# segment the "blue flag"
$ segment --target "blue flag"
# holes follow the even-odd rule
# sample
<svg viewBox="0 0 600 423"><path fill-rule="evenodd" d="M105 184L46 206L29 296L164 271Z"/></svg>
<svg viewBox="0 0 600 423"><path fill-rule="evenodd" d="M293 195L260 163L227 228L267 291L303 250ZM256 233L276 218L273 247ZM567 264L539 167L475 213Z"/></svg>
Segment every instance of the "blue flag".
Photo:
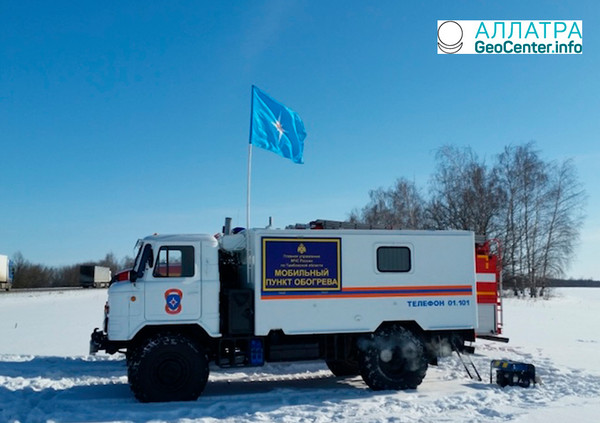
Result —
<svg viewBox="0 0 600 423"><path fill-rule="evenodd" d="M303 156L304 140L306 136L304 125L297 113L270 97L255 86L252 86L252 104L250 138L250 144L254 145L273 152L283 157L290 159L294 162L299 164L303 164Z"/></svg>

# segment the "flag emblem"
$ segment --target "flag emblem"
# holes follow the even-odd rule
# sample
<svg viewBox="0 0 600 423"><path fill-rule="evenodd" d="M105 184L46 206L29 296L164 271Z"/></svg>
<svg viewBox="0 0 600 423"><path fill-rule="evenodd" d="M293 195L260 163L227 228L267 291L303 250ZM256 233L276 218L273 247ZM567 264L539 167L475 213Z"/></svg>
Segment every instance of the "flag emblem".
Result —
<svg viewBox="0 0 600 423"><path fill-rule="evenodd" d="M183 295L182 291L178 289L170 289L165 292L164 296L166 301L165 310L167 314L177 314L181 312L182 308L181 302Z"/></svg>
<svg viewBox="0 0 600 423"><path fill-rule="evenodd" d="M303 156L304 142L306 134L303 122L297 113L275 100L255 86L252 86L252 104L250 138L250 144L254 145L273 152L296 163L303 164Z"/></svg>

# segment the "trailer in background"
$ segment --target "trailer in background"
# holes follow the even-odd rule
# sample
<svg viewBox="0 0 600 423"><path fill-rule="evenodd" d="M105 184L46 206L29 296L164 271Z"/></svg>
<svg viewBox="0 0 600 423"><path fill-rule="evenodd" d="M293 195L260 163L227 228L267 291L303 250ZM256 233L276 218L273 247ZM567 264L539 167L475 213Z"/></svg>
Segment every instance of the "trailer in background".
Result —
<svg viewBox="0 0 600 423"><path fill-rule="evenodd" d="M85 288L103 288L109 286L112 278L110 269L106 267L91 265L80 265L80 285Z"/></svg>
<svg viewBox="0 0 600 423"><path fill-rule="evenodd" d="M13 278L14 274L13 262L5 255L0 255L0 289L5 289L3 290L9 291L12 287Z"/></svg>

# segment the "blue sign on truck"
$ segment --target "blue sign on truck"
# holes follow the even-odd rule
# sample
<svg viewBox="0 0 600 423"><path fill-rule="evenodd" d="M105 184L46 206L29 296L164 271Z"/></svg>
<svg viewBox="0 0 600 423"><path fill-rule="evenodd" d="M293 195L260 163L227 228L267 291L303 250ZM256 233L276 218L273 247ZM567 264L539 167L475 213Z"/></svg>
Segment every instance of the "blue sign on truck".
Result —
<svg viewBox="0 0 600 423"><path fill-rule="evenodd" d="M265 238L262 241L262 296L272 294L299 293L319 291L340 291L342 287L341 262L341 238Z"/></svg>

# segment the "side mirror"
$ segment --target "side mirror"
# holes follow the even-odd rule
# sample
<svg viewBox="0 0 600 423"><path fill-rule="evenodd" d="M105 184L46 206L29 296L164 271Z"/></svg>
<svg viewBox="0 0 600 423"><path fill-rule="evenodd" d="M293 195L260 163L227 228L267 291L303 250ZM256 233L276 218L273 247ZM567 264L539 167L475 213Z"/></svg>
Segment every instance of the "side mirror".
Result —
<svg viewBox="0 0 600 423"><path fill-rule="evenodd" d="M153 266L153 252L152 248L150 244L146 244L142 253L139 266L137 272L134 268L130 271L129 278L130 282L136 282L137 279L143 277L146 266L147 264L151 269Z"/></svg>

